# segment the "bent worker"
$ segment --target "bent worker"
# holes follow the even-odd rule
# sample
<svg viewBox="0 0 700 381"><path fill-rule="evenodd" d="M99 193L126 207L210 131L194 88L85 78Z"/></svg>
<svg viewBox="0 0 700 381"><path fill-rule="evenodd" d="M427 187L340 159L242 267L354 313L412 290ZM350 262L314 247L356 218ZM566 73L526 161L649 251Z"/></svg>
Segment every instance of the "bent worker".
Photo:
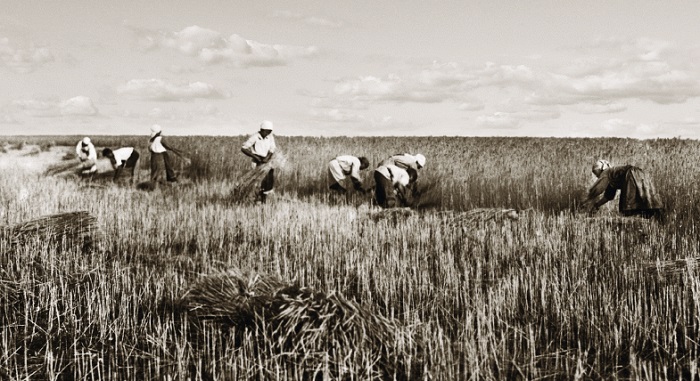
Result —
<svg viewBox="0 0 700 381"><path fill-rule="evenodd" d="M171 158L168 152L173 152L187 162L190 160L180 151L171 146L167 145L163 140L162 131L162 127L155 123L151 128L151 132L149 142L150 162L151 180L155 183L159 182L163 177L159 168L161 164L165 167L166 181L171 182L177 182L178 180L173 168Z"/></svg>
<svg viewBox="0 0 700 381"><path fill-rule="evenodd" d="M242 146L241 151L252 159L252 167L255 168L263 165L269 162L272 158L276 150L276 145L273 133L273 122L265 120L260 125L259 131L248 138ZM274 168L270 168L260 184L260 190L257 196L259 200L264 203L269 195L274 192Z"/></svg>
<svg viewBox="0 0 700 381"><path fill-rule="evenodd" d="M592 166L592 172L598 179L589 190L584 204L593 203L588 213L595 214L601 206L615 198L616 192L620 189L619 212L625 216L634 216L663 218L663 204L656 192L653 182L647 177L642 169L632 165L616 166L611 166L607 160L599 160ZM602 194L601 199L594 200Z"/></svg>
<svg viewBox="0 0 700 381"><path fill-rule="evenodd" d="M401 154L394 155L384 160L380 164L380 166L385 165L394 165L404 169L412 168L417 171L425 166L426 160L425 156L419 153L414 155L412 154L405 153Z"/></svg>
<svg viewBox="0 0 700 381"><path fill-rule="evenodd" d="M358 157L350 155L341 155L330 161L328 165L329 183L329 188L336 191L343 193L347 191L346 186L346 181L349 176L355 190L360 192L364 192L362 185L362 179L359 172L369 167L369 162L367 158L362 156Z"/></svg>
<svg viewBox="0 0 700 381"><path fill-rule="evenodd" d="M124 169L130 169L131 182L133 183L134 179L134 175L140 155L133 147L123 147L113 151L109 148L103 149L102 156L108 158L114 170L114 175L113 180L116 181L119 177Z"/></svg>
<svg viewBox="0 0 700 381"><path fill-rule="evenodd" d="M80 170L80 174L83 176L89 176L93 174L97 171L97 154L96 150L89 137L84 137L76 146L76 154L81 163Z"/></svg>
<svg viewBox="0 0 700 381"><path fill-rule="evenodd" d="M415 193L415 185L417 178L417 171L412 168L404 169L394 165L381 165L374 170L375 188L375 199L378 205L384 208L388 208L409 206L413 205Z"/></svg>

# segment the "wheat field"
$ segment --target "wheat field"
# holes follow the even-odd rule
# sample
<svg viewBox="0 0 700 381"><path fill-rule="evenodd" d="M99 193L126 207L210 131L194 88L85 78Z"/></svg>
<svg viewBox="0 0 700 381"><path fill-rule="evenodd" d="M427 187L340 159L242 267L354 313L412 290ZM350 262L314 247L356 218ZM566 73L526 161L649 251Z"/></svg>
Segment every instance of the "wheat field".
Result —
<svg viewBox="0 0 700 381"><path fill-rule="evenodd" d="M95 217L96 230L90 240L55 240L40 230L17 241L0 234L0 379L21 380L142 380L378 380L689 379L698 378L700 306L698 215L699 142L687 140L484 138L338 138L276 137L288 162L277 171L277 191L271 203L255 204L234 198L236 183L251 165L239 150L244 137L167 137L169 143L187 153L192 163L175 162L182 183L144 191L126 183L97 178L90 182L42 175L43 168L62 159L80 137L7 137L0 158L0 223L5 231L46 215L84 211ZM389 153L420 152L428 158L418 181L423 196L415 210L380 211L366 195L336 196L326 191L326 163L339 154L365 155L374 166ZM593 180L589 167L599 158L643 168L654 180L667 208L666 223L618 217L615 202L607 204L594 219L580 210L580 200ZM132 145L143 154L138 179L148 179L146 137L92 137L97 148ZM370 182L371 170L362 175Z"/></svg>

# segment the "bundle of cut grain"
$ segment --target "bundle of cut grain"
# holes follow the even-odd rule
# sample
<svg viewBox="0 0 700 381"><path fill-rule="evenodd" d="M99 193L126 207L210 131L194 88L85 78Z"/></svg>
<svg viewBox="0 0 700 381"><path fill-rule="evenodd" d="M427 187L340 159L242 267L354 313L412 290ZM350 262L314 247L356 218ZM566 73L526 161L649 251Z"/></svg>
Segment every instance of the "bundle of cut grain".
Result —
<svg viewBox="0 0 700 381"><path fill-rule="evenodd" d="M76 160L66 160L59 163L55 163L48 166L44 173L45 176L50 176L60 174L67 171L71 170L75 170L80 164Z"/></svg>
<svg viewBox="0 0 700 381"><path fill-rule="evenodd" d="M276 278L233 269L227 272L208 276L195 283L182 297L181 304L197 318L221 323L243 329L248 329L256 335L256 345L262 345L260 352L283 357L292 364L312 373L323 364L333 363L336 370L348 366L341 363L356 355L370 352L376 361L371 373L381 378L395 373L403 359L393 348L400 334L398 324L336 293L327 294L304 287L285 283Z"/></svg>
<svg viewBox="0 0 700 381"><path fill-rule="evenodd" d="M398 223L399 221L407 219L412 216L417 215L411 208L405 207L403 208L390 208L377 210L369 212L369 218L375 222L378 222L384 220L390 221L394 223Z"/></svg>
<svg viewBox="0 0 700 381"><path fill-rule="evenodd" d="M656 275L660 278L665 280L679 278L684 274L693 274L700 266L700 257L691 257L682 259L658 261L645 263L642 269L646 274L652 275Z"/></svg>
<svg viewBox="0 0 700 381"><path fill-rule="evenodd" d="M479 208L460 213L448 212L442 212L446 219L446 222L451 225L458 225L468 229L472 229L491 221L499 222L510 221L517 221L520 217L519 212L515 209L487 208Z"/></svg>
<svg viewBox="0 0 700 381"><path fill-rule="evenodd" d="M238 269L231 269L225 272L204 277L191 286L182 298L182 301L189 311L195 314L199 319L210 320L225 324L232 324L236 326L251 326L256 313L263 312L260 304L266 296L273 295L275 291L286 286L279 280L270 276L260 275L250 272L243 272Z"/></svg>
<svg viewBox="0 0 700 381"><path fill-rule="evenodd" d="M97 219L85 211L78 211L49 215L8 227L3 227L0 231L0 237L14 245L18 244L22 244L34 239L42 240L40 242L51 243L82 244L92 242L93 234L97 231L96 226Z"/></svg>
<svg viewBox="0 0 700 381"><path fill-rule="evenodd" d="M287 164L287 159L283 152L277 151L269 162L252 168L243 174L238 180L232 192L232 200L253 200L260 188L260 184L271 168L272 169L284 169Z"/></svg>

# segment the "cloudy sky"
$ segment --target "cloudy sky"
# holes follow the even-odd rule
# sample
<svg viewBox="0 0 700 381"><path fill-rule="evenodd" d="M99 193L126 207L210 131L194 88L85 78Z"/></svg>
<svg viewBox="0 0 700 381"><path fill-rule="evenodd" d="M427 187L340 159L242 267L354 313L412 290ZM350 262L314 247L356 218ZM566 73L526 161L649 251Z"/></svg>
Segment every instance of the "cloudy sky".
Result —
<svg viewBox="0 0 700 381"><path fill-rule="evenodd" d="M700 138L700 5L699 1L613 0L518 1L494 0L429 1L421 0L254 0L200 0L196 1L154 0L87 1L81 0L2 0L0 23L0 134L148 134L149 126L158 122L168 135L239 135L254 132L264 118L274 122L277 135L625 136L639 138L671 137Z"/></svg>

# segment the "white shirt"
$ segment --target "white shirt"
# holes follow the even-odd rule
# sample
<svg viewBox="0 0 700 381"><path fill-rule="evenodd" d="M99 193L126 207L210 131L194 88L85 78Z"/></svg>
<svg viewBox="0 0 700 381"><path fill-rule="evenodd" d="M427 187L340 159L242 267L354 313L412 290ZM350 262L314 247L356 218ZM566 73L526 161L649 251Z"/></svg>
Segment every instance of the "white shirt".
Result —
<svg viewBox="0 0 700 381"><path fill-rule="evenodd" d="M270 153L275 153L276 147L274 137L271 132L264 139L259 132L250 137L242 146L243 149L249 149L254 154L262 157L266 157Z"/></svg>
<svg viewBox="0 0 700 381"><path fill-rule="evenodd" d="M131 147L124 147L113 151L112 150L115 161L116 162L112 165L115 169L122 165L132 154L135 148Z"/></svg>
<svg viewBox="0 0 700 381"><path fill-rule="evenodd" d="M379 164L382 165L394 165L405 169L412 168L418 170L419 168L416 157L410 154L402 154L400 155L395 155L391 157L386 159Z"/></svg>
<svg viewBox="0 0 700 381"><path fill-rule="evenodd" d="M97 153L93 144L91 143L84 147L83 148L82 141L77 144L76 149L76 154L81 161L90 160L97 161Z"/></svg>
<svg viewBox="0 0 700 381"><path fill-rule="evenodd" d="M162 153L167 151L167 149L163 146L162 141L162 136L156 136L151 142L149 146L149 150L154 153Z"/></svg>
<svg viewBox="0 0 700 381"><path fill-rule="evenodd" d="M336 180L342 180L348 175L356 179L361 180L360 172L360 168L361 164L359 158L349 155L342 155L337 157L329 163L329 169L331 173Z"/></svg>
<svg viewBox="0 0 700 381"><path fill-rule="evenodd" d="M406 170L395 165L382 165L378 167L375 171L381 173L385 177L391 181L394 186L399 185L408 186L410 180L410 176Z"/></svg>

